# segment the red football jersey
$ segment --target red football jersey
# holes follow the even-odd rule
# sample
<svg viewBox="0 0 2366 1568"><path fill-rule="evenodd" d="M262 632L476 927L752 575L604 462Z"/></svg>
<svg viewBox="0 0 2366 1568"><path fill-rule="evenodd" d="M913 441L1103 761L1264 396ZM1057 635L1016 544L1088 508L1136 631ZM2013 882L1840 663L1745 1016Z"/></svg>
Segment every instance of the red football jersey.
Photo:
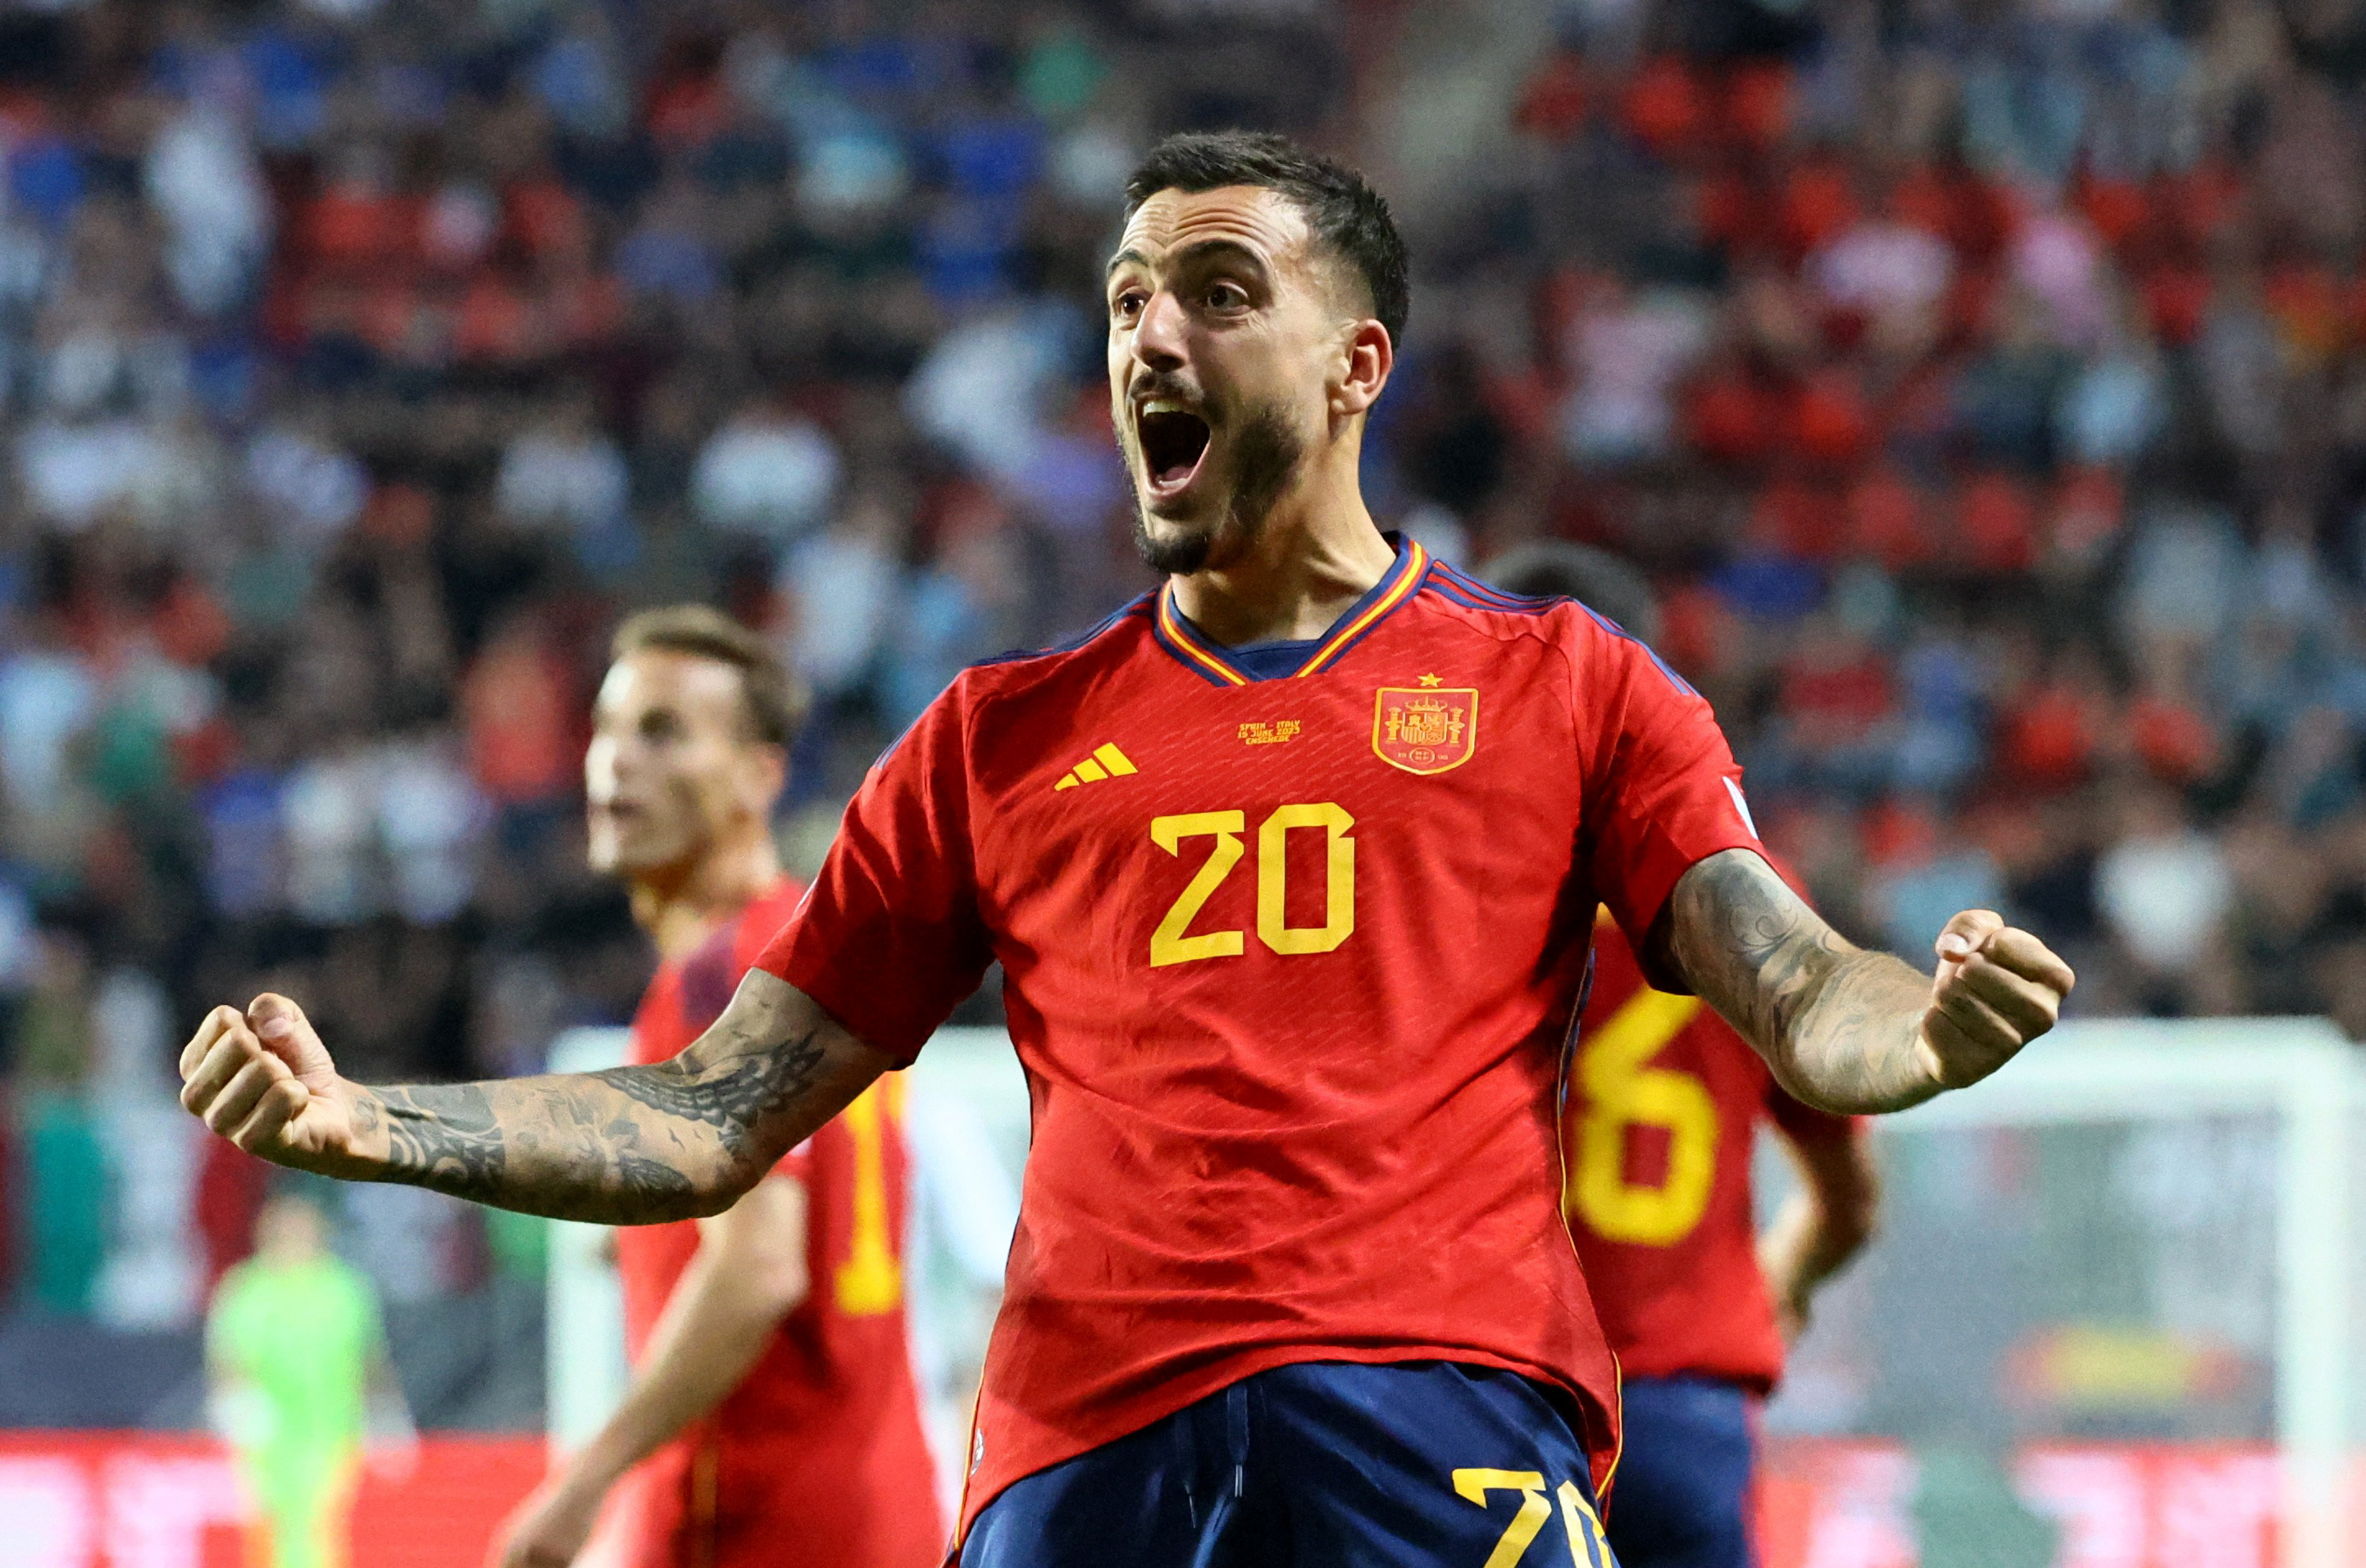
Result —
<svg viewBox="0 0 2366 1568"><path fill-rule="evenodd" d="M782 1324L753 1369L715 1410L650 1457L637 1476L631 1534L635 1568L928 1568L941 1560L946 1537L907 1351L902 1283L908 1185L899 1081L885 1080L783 1159L779 1168L806 1187L810 1294ZM648 1064L678 1055L719 1014L754 958L790 914L802 890L784 879L682 961L659 968L633 1022L633 1059ZM674 1287L700 1245L695 1222L624 1228L616 1232L629 1355L637 1362Z"/></svg>
<svg viewBox="0 0 2366 1568"><path fill-rule="evenodd" d="M1389 574L1280 678L1255 678L1178 613L1169 589L1143 598L1072 645L966 670L870 773L804 907L760 960L879 1047L907 1059L998 958L1010 1033L1031 1087L1034 1133L1001 1315L987 1353L962 1528L1012 1480L1124 1435L1256 1371L1290 1362L1445 1360L1509 1369L1573 1394L1599 1473L1615 1452L1615 1377L1558 1204L1557 1091L1598 898L1639 932L1696 859L1755 841L1737 805L1735 765L1706 704L1635 643L1572 604L1508 599L1403 544Z"/></svg>
<svg viewBox="0 0 2366 1568"><path fill-rule="evenodd" d="M1564 1204L1603 1331L1628 1376L1697 1374L1731 1380L1764 1394L1781 1375L1785 1352L1756 1255L1751 1164L1755 1124L1763 1114L1802 1141L1843 1141L1858 1136L1855 1121L1810 1109L1779 1088L1760 1057L1697 998L1657 991L1647 983L1623 935L1608 927L1597 931L1595 978L1573 1053L1563 1123Z"/></svg>

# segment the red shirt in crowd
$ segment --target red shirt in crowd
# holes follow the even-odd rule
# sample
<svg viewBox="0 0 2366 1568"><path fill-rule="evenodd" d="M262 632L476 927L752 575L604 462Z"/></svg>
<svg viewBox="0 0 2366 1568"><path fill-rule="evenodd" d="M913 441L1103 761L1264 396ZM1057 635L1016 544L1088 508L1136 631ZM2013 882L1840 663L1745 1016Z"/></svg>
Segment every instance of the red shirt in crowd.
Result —
<svg viewBox="0 0 2366 1568"><path fill-rule="evenodd" d="M1751 1169L1754 1126L1763 1114L1800 1141L1844 1141L1858 1136L1855 1121L1810 1109L1780 1089L1758 1055L1696 997L1669 995L1648 985L1623 935L1606 926L1597 932L1595 977L1572 1061L1563 1124L1565 1209L1604 1333L1628 1376L1700 1375L1728 1380L1764 1394L1781 1376L1785 1350L1756 1255Z"/></svg>
<svg viewBox="0 0 2366 1568"><path fill-rule="evenodd" d="M810 1294L781 1324L754 1368L716 1409L653 1455L636 1476L633 1568L932 1568L947 1540L907 1351L903 1284L908 1166L901 1127L901 1081L884 1079L780 1163L806 1188ZM649 1064L678 1055L719 1014L754 958L792 912L802 890L784 879L682 961L660 967L633 1023L633 1060ZM637 1363L674 1287L700 1245L694 1221L618 1230L628 1350Z"/></svg>
<svg viewBox="0 0 2366 1568"><path fill-rule="evenodd" d="M1513 1370L1572 1394L1598 1480L1616 1452L1615 1377L1558 1204L1560 1065L1600 900L1629 932L1647 929L1683 871L1706 855L1756 843L1741 810L1736 768L1707 704L1637 644L1572 604L1509 599L1404 544L1384 578L1319 641L1235 656L1204 638L1164 589L1128 607L1075 645L966 670L869 774L805 906L760 960L875 1046L907 1060L998 958L1009 1029L1031 1087L1034 1136L1001 1315L986 1358L963 1525L1010 1482L1144 1427L1241 1378L1283 1363L1440 1360Z"/></svg>

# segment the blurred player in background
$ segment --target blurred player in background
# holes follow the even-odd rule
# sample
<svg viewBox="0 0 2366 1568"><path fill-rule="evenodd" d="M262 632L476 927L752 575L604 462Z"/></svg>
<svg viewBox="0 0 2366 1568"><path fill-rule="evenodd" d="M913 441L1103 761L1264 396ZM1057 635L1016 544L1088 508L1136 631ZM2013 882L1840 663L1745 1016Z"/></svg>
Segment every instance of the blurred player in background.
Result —
<svg viewBox="0 0 2366 1568"><path fill-rule="evenodd" d="M329 1249L327 1218L313 1198L285 1183L267 1199L257 1218L255 1253L227 1271L208 1311L206 1350L211 1418L228 1443L254 1512L248 1556L252 1568L341 1568L349 1559L351 1509L366 1444L408 1455L414 1435L387 1355L378 1300L366 1277Z"/></svg>
<svg viewBox="0 0 2366 1568"><path fill-rule="evenodd" d="M1870 1238L1878 1184L1859 1122L1810 1109L1779 1088L1758 1055L1699 1000L1651 989L1615 922L1596 922L1594 980L1577 1039L1562 1126L1566 1212L1604 1333L1621 1364L1625 1439L1607 1533L1624 1568L1745 1568L1752 1562L1753 1407L1781 1376L1786 1342L1805 1324L1814 1292ZM1647 580L1632 566L1597 550L1553 541L1515 549L1486 568L1487 580L1513 594L1575 599L1651 644L1658 639L1658 611ZM1754 1129L1762 1115L1778 1131L1803 1182L1763 1238L1755 1236L1751 1170Z"/></svg>
<svg viewBox="0 0 2366 1568"><path fill-rule="evenodd" d="M618 1411L514 1516L496 1556L506 1568L563 1568L583 1549L613 1486L638 1463L615 1523L629 1568L929 1568L946 1540L907 1355L901 1276L907 1184L897 1082L883 1081L787 1156L729 1210L710 1219L622 1230L616 1238L634 1379ZM632 1059L647 1064L672 1058L711 1025L803 891L781 868L770 826L804 697L762 640L713 610L691 605L641 613L618 630L586 760L590 857L595 869L620 877L661 961L632 1026Z"/></svg>
<svg viewBox="0 0 2366 1568"><path fill-rule="evenodd" d="M1615 1372L1560 1215L1555 1107L1596 904L1607 903L1655 976L1715 1005L1803 1098L1844 1112L1896 1110L1989 1075L2051 1025L2072 974L2037 938L1985 910L1957 913L1936 940L1937 977L1842 939L1767 867L1709 707L1641 646L1570 605L1511 599L1375 526L1358 480L1367 417L1386 386L1409 302L1404 251L1384 202L1358 174L1263 134L1170 137L1134 173L1104 296L1111 411L1137 499L1137 545L1166 582L1071 644L965 669L868 773L808 897L710 1030L666 1064L479 1084L363 1086L345 1079L296 1003L276 995L212 1010L183 1052L184 1105L253 1153L352 1177L408 1182L533 1212L637 1224L714 1211L892 1070L910 1063L995 961L1034 1115L1020 1226L979 1400L960 1551L967 1568L1257 1568L1603 1560L1593 1498L1617 1449Z"/></svg>

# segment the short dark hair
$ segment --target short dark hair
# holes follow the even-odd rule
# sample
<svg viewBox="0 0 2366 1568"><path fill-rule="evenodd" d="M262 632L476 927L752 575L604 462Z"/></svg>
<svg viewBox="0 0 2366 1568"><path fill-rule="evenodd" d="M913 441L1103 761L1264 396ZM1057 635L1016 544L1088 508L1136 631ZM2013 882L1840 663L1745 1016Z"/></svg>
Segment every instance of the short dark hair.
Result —
<svg viewBox="0 0 2366 1568"><path fill-rule="evenodd" d="M1305 151L1277 134L1233 130L1176 134L1159 142L1129 178L1125 192L1127 219L1156 192L1172 189L1192 194L1235 185L1274 190L1300 207L1319 246L1353 269L1366 286L1372 316L1386 328L1392 342L1401 342L1409 309L1410 293L1406 251L1385 199L1355 171L1333 160Z"/></svg>
<svg viewBox="0 0 2366 1568"><path fill-rule="evenodd" d="M612 662L646 650L673 652L728 665L738 670L749 734L760 743L785 747L793 742L810 705L806 689L765 639L715 609L701 604L681 604L645 610L629 617L616 631L611 645Z"/></svg>
<svg viewBox="0 0 2366 1568"><path fill-rule="evenodd" d="M1631 563L1603 550L1561 540L1544 540L1517 546L1482 566L1479 576L1495 587L1515 595L1572 598L1617 623L1647 644L1657 643L1662 626L1656 598L1647 577Z"/></svg>

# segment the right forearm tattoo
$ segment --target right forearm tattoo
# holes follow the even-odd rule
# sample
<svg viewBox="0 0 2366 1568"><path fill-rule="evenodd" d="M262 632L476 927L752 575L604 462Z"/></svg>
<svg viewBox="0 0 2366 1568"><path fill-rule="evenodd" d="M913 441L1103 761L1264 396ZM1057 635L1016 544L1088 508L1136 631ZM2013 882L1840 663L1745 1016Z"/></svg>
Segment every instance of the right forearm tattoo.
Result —
<svg viewBox="0 0 2366 1568"><path fill-rule="evenodd" d="M1753 852L1731 849L1696 863L1680 880L1668 906L1666 956L1673 969L1758 1049L1787 1090L1810 1103L1844 1114L1897 1110L1937 1092L1918 1058L1919 1027L1929 999L1929 980L1895 957L1859 949L1830 927Z"/></svg>
<svg viewBox="0 0 2366 1568"><path fill-rule="evenodd" d="M383 1129L389 1149L378 1178L425 1186L465 1199L560 1217L623 1222L619 1217L674 1218L671 1209L697 1203L696 1151L677 1140L670 1152L655 1153L642 1126L614 1114L614 1089L593 1088L585 1075L566 1075L507 1082L383 1087L365 1092L355 1106L358 1129Z"/></svg>
<svg viewBox="0 0 2366 1568"><path fill-rule="evenodd" d="M468 1200L548 1216L611 1224L649 1223L716 1213L762 1173L779 1154L836 1112L878 1069L851 1057L874 1055L841 1029L834 1033L853 1050L833 1053L829 1024L810 1025L779 1041L764 1041L727 1014L727 1020L671 1061L592 1072L477 1083L382 1087L357 1091L353 1114L362 1147L384 1148L360 1175L433 1188Z"/></svg>
<svg viewBox="0 0 2366 1568"><path fill-rule="evenodd" d="M388 1171L423 1177L421 1183L472 1199L498 1183L505 1163L505 1137L492 1112L486 1085L463 1084L411 1087L393 1086L364 1092L356 1100L354 1114L357 1130L366 1135L383 1130L389 1145Z"/></svg>

